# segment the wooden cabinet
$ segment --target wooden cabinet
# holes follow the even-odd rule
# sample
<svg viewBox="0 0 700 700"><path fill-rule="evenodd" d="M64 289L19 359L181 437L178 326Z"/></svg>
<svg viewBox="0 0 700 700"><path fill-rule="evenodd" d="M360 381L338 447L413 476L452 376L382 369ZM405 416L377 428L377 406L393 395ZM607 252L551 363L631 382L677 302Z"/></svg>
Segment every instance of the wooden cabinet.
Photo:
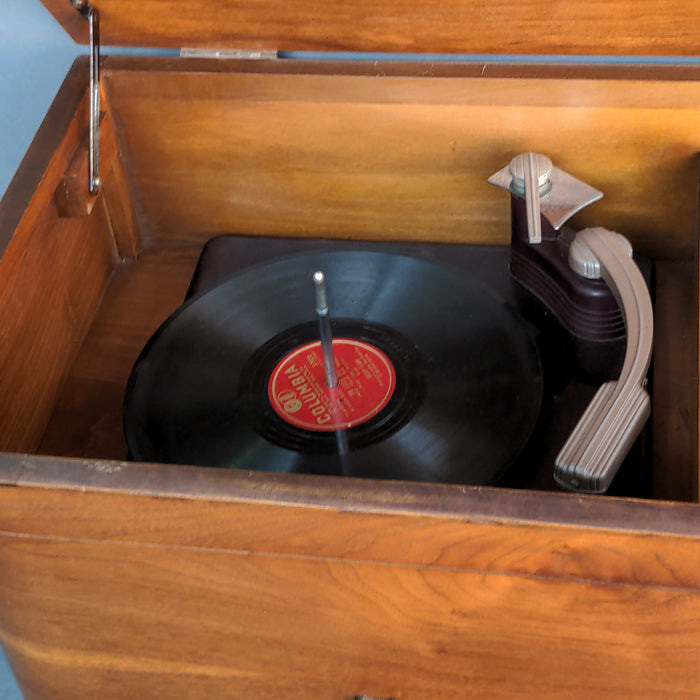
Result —
<svg viewBox="0 0 700 700"><path fill-rule="evenodd" d="M102 61L101 189L95 197L87 191L88 63L80 58L73 67L0 207L0 639L26 698L240 697L263 698L440 698L506 696L694 696L700 687L700 513L698 494L697 256L700 68L692 65L605 65L373 60L234 60L108 57ZM653 497L645 500L500 489L232 471L128 462L122 430L122 397L133 362L153 331L182 302L204 241L218 233L503 245L509 240L508 205L485 179L523 149L545 152L561 167L606 192L603 201L576 216L577 227L596 223L625 233L639 251L655 260L656 343L653 378ZM528 8L466 2L420 8L396 3L262 6L240 2L199 4L98 0L104 43L263 48L444 52L698 54L696 3L529 3ZM85 34L85 22L66 1L44 2L76 37Z"/></svg>

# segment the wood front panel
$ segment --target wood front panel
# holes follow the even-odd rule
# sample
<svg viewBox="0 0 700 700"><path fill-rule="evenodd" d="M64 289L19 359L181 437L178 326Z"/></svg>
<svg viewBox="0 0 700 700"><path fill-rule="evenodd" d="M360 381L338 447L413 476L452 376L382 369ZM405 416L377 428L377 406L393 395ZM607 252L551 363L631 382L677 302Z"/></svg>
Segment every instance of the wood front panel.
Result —
<svg viewBox="0 0 700 700"><path fill-rule="evenodd" d="M595 585L458 571L258 556L248 554L124 548L77 542L21 542L2 539L2 567L20 571L12 590L2 586L7 607L26 609L22 616L5 614L1 637L26 699L51 697L156 698L246 697L350 700L361 692L378 698L449 698L465 692L481 697L565 695L569 697L689 697L700 684L697 628L689 622L700 613L700 594L672 590Z"/></svg>
<svg viewBox="0 0 700 700"><path fill-rule="evenodd" d="M475 521L467 509L463 515L386 514L289 504L143 496L22 486L2 490L3 512L0 516L0 637L26 697L181 698L218 697L351 699L357 694L398 698L499 697L511 694L619 697L688 696L700 684L700 589L694 565L700 554L698 538L497 520ZM91 466L107 472L109 462Z"/></svg>
<svg viewBox="0 0 700 700"><path fill-rule="evenodd" d="M532 0L526 3L514 3L509 0L491 0L487 4L476 0L445 0L429 3L410 3L397 0L335 0L321 3L304 0L282 3L265 0L218 0L212 4L165 0L91 0L101 15L101 36L106 45L164 46L176 48L200 46L219 48L264 48L280 50L332 50L434 53L556 54L579 55L697 55L700 50L697 28L700 23L700 11L695 0L638 0L632 3L627 0ZM77 41L87 42L86 23L66 0L41 0Z"/></svg>
<svg viewBox="0 0 700 700"><path fill-rule="evenodd" d="M700 125L700 83L602 80L429 78L159 72L155 71L107 72L109 91L128 148L134 179L150 223L152 235L161 240L201 240L215 233L247 233L507 244L509 233L507 194L487 183L486 179L519 152L530 149L547 153L557 165L605 192L605 198L577 216L576 226L603 225L626 234L640 251L659 258L693 257L697 216L697 136Z"/></svg>

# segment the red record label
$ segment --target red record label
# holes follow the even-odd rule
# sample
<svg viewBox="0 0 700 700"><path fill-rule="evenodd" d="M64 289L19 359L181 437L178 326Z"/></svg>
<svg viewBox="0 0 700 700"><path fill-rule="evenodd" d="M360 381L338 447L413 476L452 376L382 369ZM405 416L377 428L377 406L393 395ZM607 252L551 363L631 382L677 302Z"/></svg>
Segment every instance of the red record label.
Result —
<svg viewBox="0 0 700 700"><path fill-rule="evenodd" d="M333 342L338 388L331 390L326 385L321 343L317 341L303 345L286 355L275 367L268 382L268 398L275 412L289 424L312 431L332 431L354 427L363 423L381 411L387 404L394 392L396 381L395 369L386 355L373 345L354 339L334 338Z"/></svg>

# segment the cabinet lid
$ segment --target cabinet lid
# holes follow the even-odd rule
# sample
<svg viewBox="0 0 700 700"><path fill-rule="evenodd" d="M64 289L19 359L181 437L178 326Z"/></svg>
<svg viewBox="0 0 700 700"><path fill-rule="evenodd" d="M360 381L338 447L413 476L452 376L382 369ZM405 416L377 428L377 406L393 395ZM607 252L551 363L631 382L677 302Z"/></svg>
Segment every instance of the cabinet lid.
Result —
<svg viewBox="0 0 700 700"><path fill-rule="evenodd" d="M507 0L299 0L91 0L100 15L101 44L118 46L193 47L261 49L424 53L700 56L700 2L693 0ZM87 43L87 23L71 5L71 0L41 0L76 41Z"/></svg>

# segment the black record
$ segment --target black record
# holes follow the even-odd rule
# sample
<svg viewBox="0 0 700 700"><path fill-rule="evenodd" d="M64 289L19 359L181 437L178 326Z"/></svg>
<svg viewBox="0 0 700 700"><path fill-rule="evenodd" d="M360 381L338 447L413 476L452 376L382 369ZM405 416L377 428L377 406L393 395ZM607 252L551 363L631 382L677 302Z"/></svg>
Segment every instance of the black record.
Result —
<svg viewBox="0 0 700 700"><path fill-rule="evenodd" d="M248 268L187 302L162 325L144 349L134 367L126 390L124 418L126 439L135 460L272 471L473 484L490 484L512 463L526 443L536 421L542 393L541 365L535 344L521 318L481 284L452 269L414 257L367 251L333 251L289 256ZM342 342L354 352L369 350L369 366L385 364L394 387L372 413L342 431L334 422L313 428L277 407L276 395L291 400L287 405L312 419L320 409L296 373L317 337L312 274L318 269L325 272L335 345ZM274 382L286 374L295 384L280 392Z"/></svg>

